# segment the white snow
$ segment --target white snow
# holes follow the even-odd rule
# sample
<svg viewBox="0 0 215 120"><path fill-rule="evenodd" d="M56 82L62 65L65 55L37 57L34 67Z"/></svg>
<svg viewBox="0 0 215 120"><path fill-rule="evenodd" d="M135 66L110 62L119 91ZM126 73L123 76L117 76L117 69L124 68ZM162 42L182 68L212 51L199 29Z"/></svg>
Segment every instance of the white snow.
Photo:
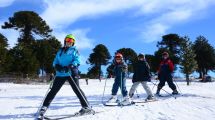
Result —
<svg viewBox="0 0 215 120"><path fill-rule="evenodd" d="M105 81L99 82L99 80L89 80L89 85L86 85L85 80L80 80L80 84L94 110L98 112L97 114L65 119L66 120L71 120L69 119L78 120L205 120L215 120L215 82L207 83L193 82L190 87L186 85L186 82L177 82L178 86L179 86L183 96L178 96L176 100L172 97L164 97L158 98L159 101L147 103L144 104L144 106L106 107L101 105L102 95L104 87ZM33 115L37 110L41 102L42 101L49 86L44 84L40 85L15 84L11 83L0 83L0 119L5 120L30 120L34 119ZM46 114L48 116L56 116L72 114L75 112L79 111L81 107L77 98L69 85L65 84L61 89L52 102ZM105 94L104 100L106 100L110 97L112 85L114 80L112 79L108 79ZM140 85L137 90L138 94L140 95L140 99L144 99L146 97L146 93ZM128 78L127 83L127 89L129 90L132 84ZM167 84L164 88L167 91L171 93L172 92ZM149 82L150 88L153 88L153 84ZM160 92L164 95L168 94L163 91ZM157 87L154 87L153 92L155 93ZM137 99L137 94L135 94L134 98ZM120 98L120 89L118 92ZM154 83L157 81L153 81Z"/></svg>

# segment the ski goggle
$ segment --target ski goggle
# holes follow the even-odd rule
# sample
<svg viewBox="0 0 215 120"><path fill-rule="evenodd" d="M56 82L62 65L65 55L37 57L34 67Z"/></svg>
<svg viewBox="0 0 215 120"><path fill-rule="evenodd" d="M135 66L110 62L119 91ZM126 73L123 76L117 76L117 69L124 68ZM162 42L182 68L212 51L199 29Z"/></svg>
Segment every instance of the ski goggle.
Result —
<svg viewBox="0 0 215 120"><path fill-rule="evenodd" d="M123 59L119 58L114 59L117 61L121 61Z"/></svg>
<svg viewBox="0 0 215 120"><path fill-rule="evenodd" d="M74 43L76 41L74 39L70 38L65 38L65 41L70 43Z"/></svg>
<svg viewBox="0 0 215 120"><path fill-rule="evenodd" d="M165 57L169 56L166 54L161 55L164 57Z"/></svg>

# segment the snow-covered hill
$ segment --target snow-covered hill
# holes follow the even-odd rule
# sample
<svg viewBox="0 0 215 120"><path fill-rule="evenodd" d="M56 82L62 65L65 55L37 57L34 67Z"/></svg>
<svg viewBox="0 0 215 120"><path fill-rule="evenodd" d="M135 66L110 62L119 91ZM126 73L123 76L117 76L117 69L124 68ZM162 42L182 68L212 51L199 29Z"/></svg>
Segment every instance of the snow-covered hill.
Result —
<svg viewBox="0 0 215 120"><path fill-rule="evenodd" d="M67 120L73 119L74 120L215 120L215 83L205 83L193 82L190 86L186 86L186 82L177 82L183 95L184 96L178 96L176 100L172 97L164 97L158 98L159 101L154 102L146 103L142 106L111 107L105 107L101 105L102 95L104 87L105 79L100 82L97 80L89 80L89 85L86 85L85 80L81 80L81 87L87 96L89 101L95 111L99 112L98 114L72 118L68 118ZM0 83L0 119L5 120L13 120L17 119L22 120L33 120L33 115L36 111L42 100L49 86L50 85L32 85L20 84L4 83ZM62 87L62 88L53 101L49 109L46 114L50 116L57 116L71 114L78 111L81 107L77 99L70 86L67 84ZM110 97L111 89L113 83L113 79L108 79L105 94L104 100L106 100ZM141 99L145 99L146 95L142 87L143 86L138 86L137 92L140 96ZM129 90L131 86L131 80L127 80L127 89ZM168 87L167 84L164 89L169 92L173 92ZM150 87L153 88L153 84L149 83ZM155 94L156 87L152 90ZM166 94L163 90L161 93L164 95ZM134 99L138 99L136 94Z"/></svg>

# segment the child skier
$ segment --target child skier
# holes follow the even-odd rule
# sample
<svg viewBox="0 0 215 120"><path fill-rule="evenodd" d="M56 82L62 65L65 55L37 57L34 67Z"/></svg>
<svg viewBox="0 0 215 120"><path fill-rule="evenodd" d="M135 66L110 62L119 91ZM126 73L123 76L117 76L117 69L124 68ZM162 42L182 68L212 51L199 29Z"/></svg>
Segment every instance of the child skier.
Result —
<svg viewBox="0 0 215 120"><path fill-rule="evenodd" d="M53 65L56 71L56 75L54 81L53 80L53 85L47 95L39 111L37 119L40 120L41 120L44 118L44 114L52 101L57 93L65 82L67 80L80 101L82 107L80 111L75 114L77 115L81 115L94 113L94 112L91 108L83 91L80 89L78 81L78 67L80 63L79 53L74 45L75 43L75 39L73 35L70 34L66 36L64 42L64 47L60 49L57 53L53 63Z"/></svg>
<svg viewBox="0 0 215 120"><path fill-rule="evenodd" d="M143 84L142 85L146 92L148 96L147 95L146 101L151 100L155 100L154 95L153 95L151 90L147 84L147 82L151 80L150 68L146 60L145 61L145 56L143 54L139 54L138 57L138 61L133 67L134 71L133 78L132 80L133 84L129 92L129 97L132 98L136 89L137 88L139 84Z"/></svg>
<svg viewBox="0 0 215 120"><path fill-rule="evenodd" d="M121 90L121 94L122 92L123 100L119 103L122 105L127 105L131 104L131 102L128 96L128 93L126 89L126 78L127 66L123 59L123 57L121 53L118 53L115 55L112 65L115 67L113 68L114 72L115 79L112 89L112 97L108 100L107 104L112 103L117 103L118 99L117 101L117 94L119 87Z"/></svg>
<svg viewBox="0 0 215 120"><path fill-rule="evenodd" d="M165 84L166 80L169 86L173 91L172 94L178 94L178 92L174 83L173 82L172 71L173 73L174 67L174 66L172 62L169 58L169 54L166 52L165 51L162 55L163 59L160 64L158 72L158 78L160 82L159 83L157 89L156 95L160 96L158 95L160 95L160 91Z"/></svg>

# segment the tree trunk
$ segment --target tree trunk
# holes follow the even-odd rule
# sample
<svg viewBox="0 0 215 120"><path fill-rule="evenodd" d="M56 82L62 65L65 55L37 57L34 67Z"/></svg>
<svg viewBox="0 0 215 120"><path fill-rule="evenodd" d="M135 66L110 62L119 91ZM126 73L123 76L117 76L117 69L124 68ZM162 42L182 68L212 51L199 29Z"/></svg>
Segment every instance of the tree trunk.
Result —
<svg viewBox="0 0 215 120"><path fill-rule="evenodd" d="M101 83L101 65L99 65L99 80Z"/></svg>
<svg viewBox="0 0 215 120"><path fill-rule="evenodd" d="M189 74L186 74L186 79L188 87L190 85Z"/></svg>
<svg viewBox="0 0 215 120"><path fill-rule="evenodd" d="M203 75L201 70L198 71L199 75L199 79L202 79Z"/></svg>
<svg viewBox="0 0 215 120"><path fill-rule="evenodd" d="M207 69L206 69L206 73L207 75L209 70Z"/></svg>

